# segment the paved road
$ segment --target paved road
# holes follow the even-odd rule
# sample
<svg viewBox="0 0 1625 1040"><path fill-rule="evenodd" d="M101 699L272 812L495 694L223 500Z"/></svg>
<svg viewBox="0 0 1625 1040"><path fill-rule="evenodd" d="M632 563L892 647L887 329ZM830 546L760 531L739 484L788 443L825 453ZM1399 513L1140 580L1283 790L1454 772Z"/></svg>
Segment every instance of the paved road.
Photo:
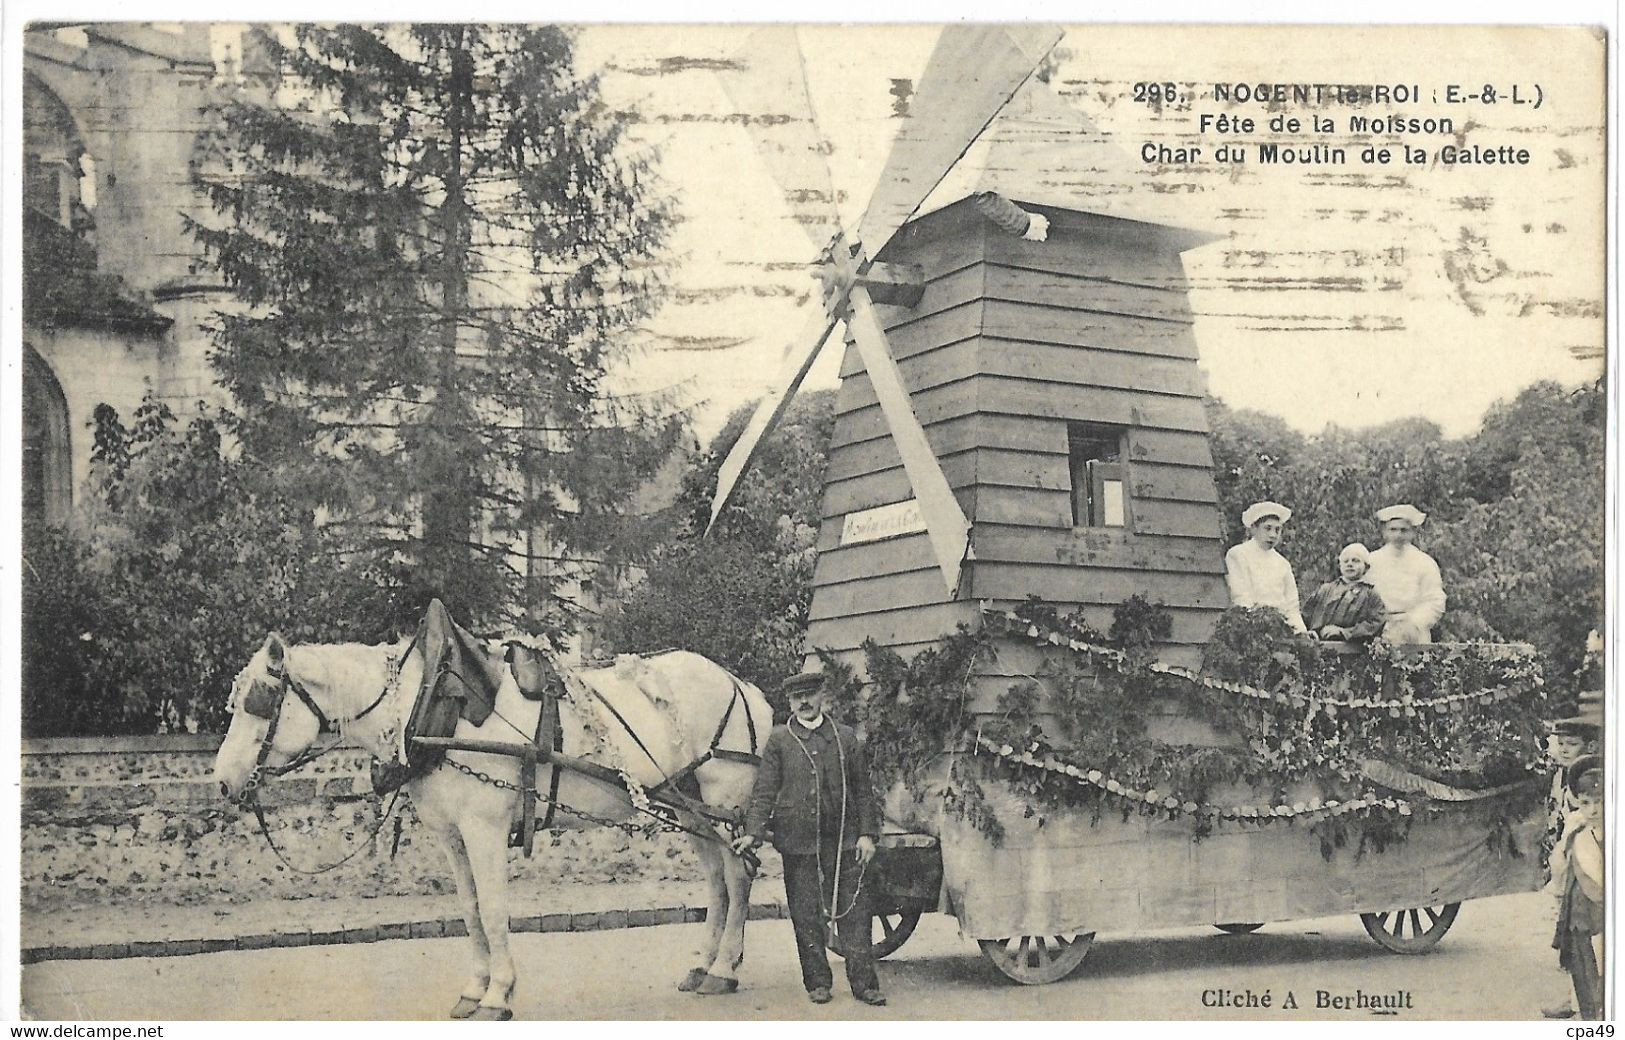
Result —
<svg viewBox="0 0 1625 1040"><path fill-rule="evenodd" d="M820 1008L807 1004L795 971L788 921L750 923L742 992L732 996L704 998L674 991L700 926L683 925L577 934L527 934L514 937L522 978L514 1009L524 1019L661 1019L702 1018L906 1019L1370 1018L1371 1012L1315 1009L1317 989L1345 995L1410 991L1413 1008L1400 1014L1417 1019L1530 1019L1565 991L1549 943L1551 902L1535 893L1467 903L1449 936L1429 955L1405 958L1384 952L1366 937L1356 917L1270 925L1251 936L1229 936L1209 929L1101 938L1073 977L1045 987L1019 987L1006 982L957 932L953 919L929 914L908 944L880 968L892 1005L878 1010L856 1004L840 982L834 1003ZM24 1014L44 1019L437 1019L449 1008L466 965L464 940L444 939L222 953L177 958L46 962L23 969ZM1271 1010L1203 1007L1204 990L1271 993ZM1300 1007L1280 1010L1290 989Z"/></svg>

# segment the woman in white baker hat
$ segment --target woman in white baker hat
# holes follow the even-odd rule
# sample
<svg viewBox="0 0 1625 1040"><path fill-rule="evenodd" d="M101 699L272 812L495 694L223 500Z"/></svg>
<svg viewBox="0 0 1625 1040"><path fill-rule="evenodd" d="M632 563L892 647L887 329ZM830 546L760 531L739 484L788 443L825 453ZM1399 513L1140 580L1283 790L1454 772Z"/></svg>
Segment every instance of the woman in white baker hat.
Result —
<svg viewBox="0 0 1625 1040"><path fill-rule="evenodd" d="M1428 516L1409 503L1386 507L1376 513L1385 544L1371 555L1367 580L1377 591L1387 609L1387 621L1382 636L1389 643L1432 643L1431 631L1442 617L1446 602L1439 568L1434 559L1414 545L1417 530Z"/></svg>
<svg viewBox="0 0 1625 1040"><path fill-rule="evenodd" d="M1280 612L1295 632L1307 632L1300 610L1298 590L1290 563L1275 550L1292 510L1276 502L1257 502L1243 510L1242 521L1249 534L1247 540L1231 548L1225 556L1226 574L1232 605L1246 607L1271 607Z"/></svg>

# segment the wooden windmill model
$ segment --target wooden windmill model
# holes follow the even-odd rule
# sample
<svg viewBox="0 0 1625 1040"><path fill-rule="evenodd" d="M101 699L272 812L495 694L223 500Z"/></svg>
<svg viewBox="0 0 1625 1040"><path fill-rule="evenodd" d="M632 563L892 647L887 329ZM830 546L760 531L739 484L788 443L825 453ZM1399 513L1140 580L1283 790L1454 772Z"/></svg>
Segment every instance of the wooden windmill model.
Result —
<svg viewBox="0 0 1625 1040"><path fill-rule="evenodd" d="M859 648L866 637L909 655L975 618L981 602L1018 603L1031 594L1058 605L1080 605L1109 626L1112 606L1136 592L1173 610L1176 627L1165 657L1188 664L1227 601L1205 414L1181 252L1209 238L1179 229L981 194L914 218L923 202L1046 58L1062 34L1052 26L946 27L928 62L879 183L854 235L837 230L818 261L825 308L790 346L778 387L762 401L720 469L711 522L722 512L762 439L780 418L837 324L845 324L847 344L827 475L807 643L862 664ZM774 26L755 33L723 83L742 111L764 103L805 112L801 140L788 147L757 134L764 160L803 224L838 228L823 141L816 135L795 30Z"/></svg>

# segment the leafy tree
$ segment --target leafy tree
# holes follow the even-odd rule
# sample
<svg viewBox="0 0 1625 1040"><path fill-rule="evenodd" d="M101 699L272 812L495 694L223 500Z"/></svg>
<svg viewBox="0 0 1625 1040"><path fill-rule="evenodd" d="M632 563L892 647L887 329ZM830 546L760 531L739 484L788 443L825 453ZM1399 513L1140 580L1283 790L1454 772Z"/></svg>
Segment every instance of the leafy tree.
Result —
<svg viewBox="0 0 1625 1040"><path fill-rule="evenodd" d="M834 392L820 391L797 398L778 427L764 441L729 505L708 537L704 533L720 464L742 431L754 404L735 411L704 456L685 475L682 494L674 509L678 519L675 538L658 553L641 580L606 619L605 636L617 650L634 652L675 646L700 652L762 687L773 698L781 681L801 670L827 453L834 425Z"/></svg>
<svg viewBox="0 0 1625 1040"><path fill-rule="evenodd" d="M613 557L627 525L628 490L655 472L680 431L661 398L615 395L608 384L629 329L658 303L661 249L672 219L668 204L654 195L650 156L634 154L624 135L628 117L602 103L596 79L575 74L571 32L555 27L420 24L408 26L299 26L291 42L265 41L282 77L268 94L245 90L220 104L194 164L194 179L216 214L188 227L245 308L215 317L213 362L241 410L235 430L245 454L286 499L328 517L329 538L354 566L370 568L414 600L439 594L459 618L558 636L574 612L561 593L585 561Z"/></svg>
<svg viewBox="0 0 1625 1040"><path fill-rule="evenodd" d="M752 464L740 478L727 508L718 517L714 536L747 541L764 547L779 541L779 517L788 517L794 524L816 528L820 521L825 471L834 428L834 390L822 390L799 395L770 435L759 445ZM709 449L685 475L679 501L686 535L705 531L721 465L737 441L756 406L754 402L734 410Z"/></svg>
<svg viewBox="0 0 1625 1040"><path fill-rule="evenodd" d="M1270 498L1270 489L1276 482L1275 473L1291 464L1304 447L1306 439L1278 417L1251 410L1233 410L1216 398L1208 398L1206 411L1210 433L1209 440L1227 544L1233 544L1245 537L1240 521L1240 510L1252 502Z"/></svg>
<svg viewBox="0 0 1625 1040"><path fill-rule="evenodd" d="M1480 618L1491 632L1534 643L1552 657L1551 679L1560 693L1572 695L1584 662L1587 633L1604 627L1606 393L1600 382L1571 392L1546 382L1527 389L1513 402L1497 406L1467 448L1469 475L1486 500L1471 502L1460 518L1441 527L1433 547L1440 559L1453 609ZM1446 612L1446 632L1451 631L1452 615Z"/></svg>
<svg viewBox="0 0 1625 1040"><path fill-rule="evenodd" d="M1606 397L1601 382L1573 391L1543 382L1492 408L1478 434L1447 440L1435 424L1414 418L1354 431L1330 427L1314 437L1299 436L1274 418L1209 402L1217 480L1229 543L1241 539L1239 511L1252 501L1273 498L1294 508L1281 549L1293 564L1303 590L1331 575L1334 554L1354 539L1375 548L1382 540L1372 515L1384 505L1409 500L1431 514L1419 543L1439 561L1450 602L1439 634L1446 639L1526 640L1550 656L1549 678L1561 694L1582 665L1587 633L1603 624L1603 547Z"/></svg>
<svg viewBox="0 0 1625 1040"><path fill-rule="evenodd" d="M114 734L221 728L231 678L273 627L298 640L383 639L398 608L374 575L329 553L310 513L262 488L255 469L222 449L219 419L200 413L183 425L165 405L147 399L127 426L104 404L95 412L96 436L87 500L68 526L30 525L25 531L23 581L23 731L34 736ZM349 618L366 619L367 627L351 625Z"/></svg>

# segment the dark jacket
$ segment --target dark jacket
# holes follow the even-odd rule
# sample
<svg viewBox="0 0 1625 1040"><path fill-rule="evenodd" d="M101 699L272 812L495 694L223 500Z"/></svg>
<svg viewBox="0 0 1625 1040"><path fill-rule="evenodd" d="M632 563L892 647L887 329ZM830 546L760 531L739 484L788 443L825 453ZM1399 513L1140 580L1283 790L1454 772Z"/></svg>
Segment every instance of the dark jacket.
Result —
<svg viewBox="0 0 1625 1040"><path fill-rule="evenodd" d="M1349 583L1339 578L1322 584L1310 597L1303 609L1307 629L1318 634L1321 628L1331 624L1349 630L1346 639L1350 641L1367 641L1381 633L1386 622L1386 609L1376 589L1364 579Z"/></svg>
<svg viewBox="0 0 1625 1040"><path fill-rule="evenodd" d="M838 787L832 805L829 797L819 806L819 776L824 770L837 768L838 760L845 759L846 826L840 835L841 848L853 848L859 836L879 837L879 812L869 777L865 752L853 729L826 717L825 727L832 727L839 740L839 756L832 741L813 742L799 723L792 722L802 736L800 743L786 725L774 728L767 741L746 816L746 832L761 838L771 832L772 841L782 854L811 854L817 850L821 808L826 833L833 836L841 813ZM822 745L826 750L810 755Z"/></svg>

